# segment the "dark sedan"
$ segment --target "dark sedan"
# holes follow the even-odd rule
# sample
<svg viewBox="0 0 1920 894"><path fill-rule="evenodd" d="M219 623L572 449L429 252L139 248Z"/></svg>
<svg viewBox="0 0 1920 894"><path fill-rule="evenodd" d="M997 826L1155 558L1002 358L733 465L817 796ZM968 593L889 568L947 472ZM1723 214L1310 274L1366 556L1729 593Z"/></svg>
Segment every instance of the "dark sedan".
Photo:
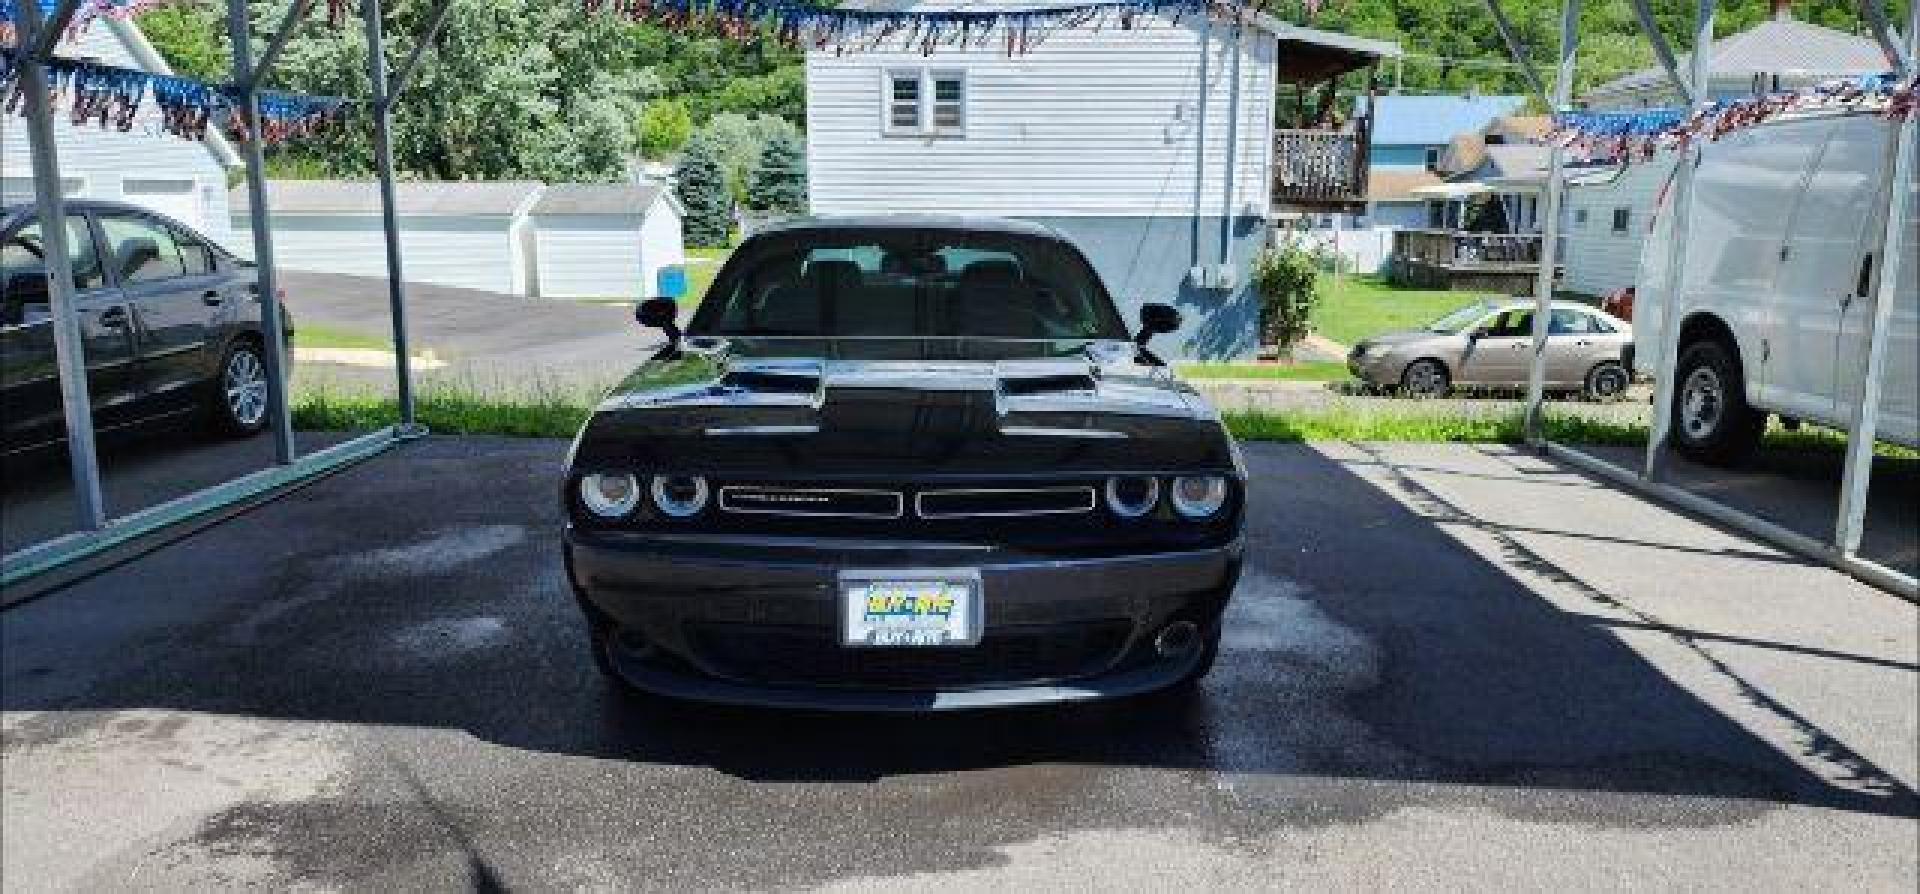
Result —
<svg viewBox="0 0 1920 894"><path fill-rule="evenodd" d="M1138 337L1130 334L1095 271L1072 243L1045 227L1001 221L879 218L802 221L751 237L732 255L682 334L669 301L642 304L642 321L666 329L670 342L608 395L577 437L565 486L567 563L601 668L623 684L674 697L747 704L866 710L936 710L1102 698L1191 685L1207 672L1217 652L1222 612L1240 573L1245 475L1220 416L1146 347L1149 337L1178 327L1172 307L1147 305Z"/></svg>
<svg viewBox="0 0 1920 894"><path fill-rule="evenodd" d="M97 201L68 201L66 230L95 428L108 431L155 420L194 417L217 433L243 437L263 430L267 417L267 382L263 332L254 267L173 219L133 206ZM10 453L56 443L66 436L40 223L31 204L0 208L0 439L0 452Z"/></svg>

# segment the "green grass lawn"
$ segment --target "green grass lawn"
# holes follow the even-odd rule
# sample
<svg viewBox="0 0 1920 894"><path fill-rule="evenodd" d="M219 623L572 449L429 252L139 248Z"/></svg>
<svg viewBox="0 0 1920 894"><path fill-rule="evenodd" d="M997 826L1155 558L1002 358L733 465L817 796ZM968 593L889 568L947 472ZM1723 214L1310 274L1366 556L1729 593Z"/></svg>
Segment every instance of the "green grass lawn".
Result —
<svg viewBox="0 0 1920 894"><path fill-rule="evenodd" d="M688 261L686 265L688 280L688 295L681 300L684 305L694 308L703 299L721 266L731 253L732 248L687 248Z"/></svg>
<svg viewBox="0 0 1920 894"><path fill-rule="evenodd" d="M300 322L296 323L293 343L296 348L364 349L392 351L392 342L388 337L347 330L320 324Z"/></svg>
<svg viewBox="0 0 1920 894"><path fill-rule="evenodd" d="M1345 380L1349 375L1344 363L1329 361L1292 364L1236 364L1218 363L1181 365L1176 368L1180 376L1189 380L1264 380L1324 382Z"/></svg>
<svg viewBox="0 0 1920 894"><path fill-rule="evenodd" d="M1312 322L1317 333L1342 344L1350 345L1367 337L1395 330L1417 328L1482 297L1478 292L1402 289L1389 285L1379 276L1324 277L1325 298L1315 311Z"/></svg>

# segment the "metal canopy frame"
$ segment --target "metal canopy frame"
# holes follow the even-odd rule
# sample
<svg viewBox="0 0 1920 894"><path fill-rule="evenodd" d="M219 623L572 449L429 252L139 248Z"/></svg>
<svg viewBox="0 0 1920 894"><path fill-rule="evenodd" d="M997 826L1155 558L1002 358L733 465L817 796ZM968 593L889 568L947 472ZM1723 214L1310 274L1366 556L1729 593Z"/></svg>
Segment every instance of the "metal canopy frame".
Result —
<svg viewBox="0 0 1920 894"><path fill-rule="evenodd" d="M400 417L397 424L304 456L298 453L292 433L283 315L277 286L258 97L286 46L315 4L315 0L295 0L259 55L252 54L247 0L227 0L227 28L233 51L232 83L241 107L250 220L263 321L275 465L116 519L109 517L103 497L65 227L51 224L66 217L52 126L53 114L46 65L77 11L81 0L60 0L47 12L34 0L18 3L21 89L49 282L49 306L80 531L0 556L0 581L9 603L70 581L60 570L92 565L108 557L138 555L140 543L163 543L232 512L427 433L417 420L407 341L405 283L402 269L391 145L391 111L446 21L453 0L435 0L419 41L396 74L388 75L380 0L364 0L362 7L369 47L368 64L387 258Z"/></svg>
<svg viewBox="0 0 1920 894"><path fill-rule="evenodd" d="M1647 449L1642 467L1633 471L1547 438L1543 423L1546 336L1558 250L1559 210L1567 181L1563 153L1557 144L1550 151L1545 230L1538 283L1526 413L1527 443L1570 464L1829 564L1860 579L1910 599L1920 600L1920 587L1912 575L1860 557L1894 297L1899 284L1912 277L1915 246L1904 244L1913 226L1906 220L1915 186L1916 129L1920 129L1920 112L1909 113L1891 135L1891 150L1881 183L1886 200L1875 250L1882 263L1875 282L1868 350L1861 363L1862 385L1851 423L1834 533L1830 542L1813 538L1663 481L1679 332L1678 320L1669 312L1659 344L1652 345L1658 371ZM1630 0L1639 24L1678 95L1696 113L1712 105L1709 67L1718 0L1698 0L1689 76L1683 79L1669 44L1658 29L1646 0ZM1899 40L1889 27L1884 0L1858 0L1858 7L1900 79L1912 84L1920 51L1920 3L1914 4ZM1683 150L1675 179L1673 209L1675 216L1663 295L1677 295L1688 253L1697 155L1690 157ZM1549 108L1554 113L1570 111L1570 92L1577 53L1580 0L1563 0L1559 67ZM1524 48L1515 38L1498 0L1484 0L1512 55L1534 84L1541 83Z"/></svg>

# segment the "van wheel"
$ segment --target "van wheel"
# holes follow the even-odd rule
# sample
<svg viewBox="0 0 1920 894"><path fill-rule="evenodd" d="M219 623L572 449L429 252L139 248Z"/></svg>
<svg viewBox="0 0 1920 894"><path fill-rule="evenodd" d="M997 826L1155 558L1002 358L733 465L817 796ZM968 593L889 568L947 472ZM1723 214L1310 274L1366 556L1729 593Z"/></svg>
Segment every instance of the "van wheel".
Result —
<svg viewBox="0 0 1920 894"><path fill-rule="evenodd" d="M1597 364L1589 371L1584 383L1583 394L1589 400L1599 402L1612 402L1623 398L1631 382L1631 378L1625 366L1617 361L1608 360Z"/></svg>
<svg viewBox="0 0 1920 894"><path fill-rule="evenodd" d="M1752 455L1759 445L1767 416L1749 406L1745 399L1743 373L1737 354L1721 341L1713 340L1694 343L1685 348L1676 367L1676 385L1670 415L1670 442L1680 453L1698 461L1718 466L1734 466Z"/></svg>
<svg viewBox="0 0 1920 894"><path fill-rule="evenodd" d="M265 361L258 344L250 340L236 340L226 351L212 381L207 402L207 409L216 429L222 434L233 437L249 437L265 429L268 413L268 384Z"/></svg>
<svg viewBox="0 0 1920 894"><path fill-rule="evenodd" d="M1446 368L1440 361L1429 358L1423 358L1408 365L1403 372L1401 382L1402 392L1411 397L1422 398L1437 398L1444 397L1450 389L1450 376Z"/></svg>

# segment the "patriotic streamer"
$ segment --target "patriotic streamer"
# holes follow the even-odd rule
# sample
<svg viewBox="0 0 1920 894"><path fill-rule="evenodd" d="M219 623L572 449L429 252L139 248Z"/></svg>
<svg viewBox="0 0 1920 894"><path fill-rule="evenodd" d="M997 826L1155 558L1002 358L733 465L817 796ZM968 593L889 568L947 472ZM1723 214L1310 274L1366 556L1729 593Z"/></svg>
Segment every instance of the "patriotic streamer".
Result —
<svg viewBox="0 0 1920 894"><path fill-rule="evenodd" d="M56 109L65 109L73 126L92 125L124 132L132 130L149 95L159 112L162 131L185 139L202 140L210 128L218 127L236 140L245 136L244 119L237 92L228 86L84 61L56 58L47 63L50 94ZM259 95L263 142L277 144L312 136L336 125L344 115L345 99L265 91ZM0 46L0 89L7 114L21 114L22 94L15 50Z"/></svg>
<svg viewBox="0 0 1920 894"><path fill-rule="evenodd" d="M1176 23L1188 15L1206 15L1243 25L1254 5L1223 0L1101 0L1080 4L974 10L846 10L821 7L797 0L582 0L589 13L607 13L676 30L691 31L742 41L756 40L769 33L786 46L844 53L881 50L916 51L928 56L939 49L1001 48L1009 57L1033 50L1050 34L1064 28L1118 28L1127 31L1145 24L1144 18L1165 17ZM1317 13L1326 0L1292 0L1307 17Z"/></svg>
<svg viewBox="0 0 1920 894"><path fill-rule="evenodd" d="M1697 140L1716 141L1730 133L1760 124L1783 114L1826 109L1873 109L1889 120L1905 120L1915 108L1915 84L1900 84L1893 75L1873 75L1823 82L1806 91L1776 93L1728 102L1719 102L1697 112L1669 108L1616 112L1574 112L1555 115L1554 127L1545 140L1565 147L1577 162L1627 162L1650 159L1661 150L1684 151Z"/></svg>
<svg viewBox="0 0 1920 894"><path fill-rule="evenodd" d="M96 20L102 18L127 19L157 7L178 3L185 0L81 0L72 19L65 36L71 38L82 33ZM19 9L21 3L35 0L0 0L0 44L17 44ZM37 0L44 16L51 13L57 4L57 0Z"/></svg>

